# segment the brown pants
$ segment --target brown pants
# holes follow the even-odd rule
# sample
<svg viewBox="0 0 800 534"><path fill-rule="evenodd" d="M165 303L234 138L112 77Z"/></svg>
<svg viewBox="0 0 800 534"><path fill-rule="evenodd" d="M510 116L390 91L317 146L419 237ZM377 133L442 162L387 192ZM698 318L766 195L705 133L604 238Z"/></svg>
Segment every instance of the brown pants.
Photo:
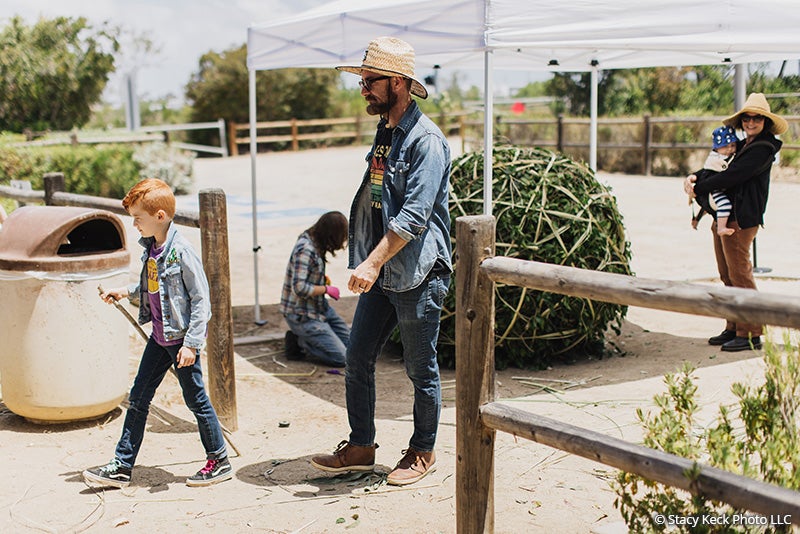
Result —
<svg viewBox="0 0 800 534"><path fill-rule="evenodd" d="M725 286L752 289L757 290L753 273L753 269L750 259L750 251L758 230L758 226L741 230L736 221L729 221L728 226L736 230L731 236L718 236L717 231L717 224L715 220L712 225L711 229L713 236L716 261L720 277ZM748 338L762 335L763 331L762 325L746 323L737 323L727 320L726 330L736 331L737 336Z"/></svg>

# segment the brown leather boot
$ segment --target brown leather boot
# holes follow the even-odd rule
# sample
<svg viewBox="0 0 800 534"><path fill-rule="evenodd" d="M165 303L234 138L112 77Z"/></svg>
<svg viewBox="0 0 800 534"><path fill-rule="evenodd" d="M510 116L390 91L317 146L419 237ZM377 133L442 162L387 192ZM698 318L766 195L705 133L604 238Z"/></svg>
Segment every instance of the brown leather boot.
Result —
<svg viewBox="0 0 800 534"><path fill-rule="evenodd" d="M341 473L351 471L373 471L375 462L375 451L378 447L377 443L371 446L360 446L352 445L347 441L341 441L333 454L313 457L310 463L315 467L321 470L333 473Z"/></svg>
<svg viewBox="0 0 800 534"><path fill-rule="evenodd" d="M409 448L403 451L404 456L398 463L393 471L387 476L387 484L400 486L415 483L436 469L435 464L435 451L422 452Z"/></svg>

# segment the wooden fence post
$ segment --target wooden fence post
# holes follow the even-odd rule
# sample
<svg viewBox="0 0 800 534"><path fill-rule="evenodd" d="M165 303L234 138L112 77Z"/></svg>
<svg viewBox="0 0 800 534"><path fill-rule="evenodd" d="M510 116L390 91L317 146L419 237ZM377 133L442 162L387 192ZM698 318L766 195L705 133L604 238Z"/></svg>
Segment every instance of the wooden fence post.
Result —
<svg viewBox="0 0 800 534"><path fill-rule="evenodd" d="M361 115L356 115L354 125L355 129L355 133L354 144L359 144L361 141L362 132L361 134L362 120Z"/></svg>
<svg viewBox="0 0 800 534"><path fill-rule="evenodd" d="M558 152L563 152L564 136L564 118L563 114L558 114L557 119L557 130L556 147Z"/></svg>
<svg viewBox="0 0 800 534"><path fill-rule="evenodd" d="M53 200L53 195L58 192L65 192L65 177L63 173L57 172L50 173L44 173L43 178L45 193L45 205L49 206L54 205Z"/></svg>
<svg viewBox="0 0 800 534"><path fill-rule="evenodd" d="M494 401L494 282L480 270L480 261L495 254L495 220L492 215L460 216L456 221L456 361L456 526L458 534L491 533L494 529L494 455L495 431L483 425L480 416L480 405Z"/></svg>
<svg viewBox="0 0 800 534"><path fill-rule="evenodd" d="M228 121L228 134L229 154L232 156L238 156L239 154L237 140L237 124L233 121Z"/></svg>
<svg viewBox="0 0 800 534"><path fill-rule="evenodd" d="M291 122L291 126L292 148L293 151L299 151L298 128L297 119L293 117L290 122Z"/></svg>
<svg viewBox="0 0 800 534"><path fill-rule="evenodd" d="M650 118L651 118L649 114L643 114L643 171L646 176L651 175L652 160L650 147L652 139L652 130Z"/></svg>
<svg viewBox="0 0 800 534"><path fill-rule="evenodd" d="M208 364L208 388L210 397L221 423L233 432L238 428L233 344L233 332L231 302L230 273L226 196L222 189L215 188L199 191L199 204L202 259L211 290L211 305L212 317L209 323L207 344Z"/></svg>

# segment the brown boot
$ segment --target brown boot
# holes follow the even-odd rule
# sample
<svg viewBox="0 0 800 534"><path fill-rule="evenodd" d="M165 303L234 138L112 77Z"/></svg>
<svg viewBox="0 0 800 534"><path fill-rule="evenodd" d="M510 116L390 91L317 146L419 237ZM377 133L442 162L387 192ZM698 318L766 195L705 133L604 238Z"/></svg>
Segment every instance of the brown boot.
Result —
<svg viewBox="0 0 800 534"><path fill-rule="evenodd" d="M315 467L326 472L337 473L341 473L351 471L373 471L375 462L375 451L378 447L377 443L371 446L360 446L352 445L347 441L341 441L332 455L325 455L313 457L310 463Z"/></svg>
<svg viewBox="0 0 800 534"><path fill-rule="evenodd" d="M387 476L387 484L399 486L411 484L416 482L435 470L435 451L425 452L416 451L410 447L403 451L404 456L398 463L393 471Z"/></svg>

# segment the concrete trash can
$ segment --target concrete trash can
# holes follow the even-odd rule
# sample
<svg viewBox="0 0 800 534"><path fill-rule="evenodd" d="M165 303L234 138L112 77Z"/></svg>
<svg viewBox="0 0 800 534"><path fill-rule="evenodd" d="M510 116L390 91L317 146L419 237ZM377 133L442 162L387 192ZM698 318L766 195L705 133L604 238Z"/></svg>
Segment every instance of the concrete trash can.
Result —
<svg viewBox="0 0 800 534"><path fill-rule="evenodd" d="M122 221L115 214L102 210L73 207L27 206L13 211L0 230L0 372L2 399L9 410L34 422L53 423L96 418L114 409L124 398L129 386L129 324L124 316L99 298L98 285L110 288L128 285L130 256L127 250Z"/></svg>

